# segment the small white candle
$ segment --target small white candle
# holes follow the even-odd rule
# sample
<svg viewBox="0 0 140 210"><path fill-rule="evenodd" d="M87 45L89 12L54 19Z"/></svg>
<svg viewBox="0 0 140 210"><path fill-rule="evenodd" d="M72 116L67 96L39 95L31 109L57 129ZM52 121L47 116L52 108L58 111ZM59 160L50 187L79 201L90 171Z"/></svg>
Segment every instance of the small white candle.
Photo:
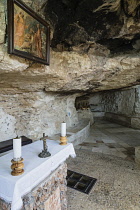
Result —
<svg viewBox="0 0 140 210"><path fill-rule="evenodd" d="M66 136L66 123L64 122L62 123L61 124L61 136L64 137Z"/></svg>
<svg viewBox="0 0 140 210"><path fill-rule="evenodd" d="M21 158L21 138L20 137L18 138L13 139L13 147L14 159L18 159Z"/></svg>

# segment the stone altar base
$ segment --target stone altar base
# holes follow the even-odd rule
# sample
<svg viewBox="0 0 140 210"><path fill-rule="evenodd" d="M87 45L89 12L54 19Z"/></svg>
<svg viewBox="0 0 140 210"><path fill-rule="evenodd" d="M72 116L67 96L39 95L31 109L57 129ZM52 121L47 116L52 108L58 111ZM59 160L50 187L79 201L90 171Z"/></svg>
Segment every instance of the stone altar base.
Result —
<svg viewBox="0 0 140 210"><path fill-rule="evenodd" d="M24 196L23 197L23 208L22 206L21 210L31 210L35 209L40 210L67 210L67 203L66 194L67 188L66 183L67 167L66 163L63 163L55 170L43 181L30 192ZM6 203L4 200L0 199L0 209L5 210L9 210L11 209L11 205L10 203Z"/></svg>

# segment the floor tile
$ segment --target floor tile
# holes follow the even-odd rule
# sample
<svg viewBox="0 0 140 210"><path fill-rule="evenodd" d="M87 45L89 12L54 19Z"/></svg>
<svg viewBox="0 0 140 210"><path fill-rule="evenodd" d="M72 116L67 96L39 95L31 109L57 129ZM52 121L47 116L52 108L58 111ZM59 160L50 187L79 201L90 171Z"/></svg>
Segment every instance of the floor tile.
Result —
<svg viewBox="0 0 140 210"><path fill-rule="evenodd" d="M130 158L132 161L132 156L134 152L134 147L136 146L140 146L140 132L137 132L137 130L119 125L117 124L105 121L103 122L97 122L91 126L91 131L89 136L84 142L79 145L81 149L85 149L90 151L102 153L107 154L115 155L122 158ZM135 136L136 133L136 138Z"/></svg>

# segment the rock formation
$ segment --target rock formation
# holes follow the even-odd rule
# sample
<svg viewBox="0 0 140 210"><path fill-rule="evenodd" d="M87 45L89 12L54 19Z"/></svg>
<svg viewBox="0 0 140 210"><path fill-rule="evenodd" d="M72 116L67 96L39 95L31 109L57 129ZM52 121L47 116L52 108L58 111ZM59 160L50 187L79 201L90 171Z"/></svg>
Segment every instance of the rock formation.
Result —
<svg viewBox="0 0 140 210"><path fill-rule="evenodd" d="M41 1L37 0L31 1L24 0L25 3L30 6L41 15L45 15L47 21L51 27L51 55L50 66L46 66L34 63L24 59L11 55L7 55L7 48L6 19L5 20L6 6L2 1L1 4L1 10L0 57L0 88L4 88L4 92L8 88L12 87L12 91L16 90L17 92L44 90L54 92L92 92L109 89L115 89L140 83L140 61L139 57L140 53L140 4L138 0L110 0L108 1L86 0L81 1L77 0L55 0Z"/></svg>
<svg viewBox="0 0 140 210"><path fill-rule="evenodd" d="M49 122L49 127L51 126L52 130L46 129L52 134L59 130L58 124L66 118L69 125L73 125L78 122L76 112L74 109L74 102L77 94L90 93L106 90L117 89L139 84L140 82L140 4L139 0L54 0L24 0L24 2L45 19L49 24L51 28L51 44L50 65L48 66L36 63L7 53L7 44L8 40L7 31L7 6L5 0L1 0L0 5L0 98L1 105L0 110L0 114L2 117L2 130L4 130L3 139L9 138L18 133L19 135L25 133L29 136L41 135L45 130L46 122L43 121L44 113ZM61 100L61 109L58 121L57 111ZM55 114L51 113L51 105L54 105ZM10 122L10 127L6 130ZM71 101L70 106L67 102ZM40 125L37 123L38 118Z"/></svg>

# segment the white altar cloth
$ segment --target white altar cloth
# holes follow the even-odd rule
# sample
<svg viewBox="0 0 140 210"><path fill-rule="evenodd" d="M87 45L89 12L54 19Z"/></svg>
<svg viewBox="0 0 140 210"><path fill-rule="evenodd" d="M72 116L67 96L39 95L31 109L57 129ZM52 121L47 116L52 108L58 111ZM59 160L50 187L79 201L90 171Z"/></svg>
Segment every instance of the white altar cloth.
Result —
<svg viewBox="0 0 140 210"><path fill-rule="evenodd" d="M11 203L11 210L17 210L21 208L23 203L22 202L22 197L29 192L42 181L54 170L70 156L75 157L75 152L73 146L73 144L69 143L67 145L63 146L59 145L58 141L47 140L48 150L51 154L51 156L46 158L39 158L38 155L42 150L43 148L43 142L41 141L37 141L31 144L22 147L22 156L24 159L24 170L25 170L24 174L23 174L19 176L12 176L10 166L11 168L11 160L13 157L13 151L8 154L1 157L0 158L0 197L6 201L6 202Z"/></svg>

